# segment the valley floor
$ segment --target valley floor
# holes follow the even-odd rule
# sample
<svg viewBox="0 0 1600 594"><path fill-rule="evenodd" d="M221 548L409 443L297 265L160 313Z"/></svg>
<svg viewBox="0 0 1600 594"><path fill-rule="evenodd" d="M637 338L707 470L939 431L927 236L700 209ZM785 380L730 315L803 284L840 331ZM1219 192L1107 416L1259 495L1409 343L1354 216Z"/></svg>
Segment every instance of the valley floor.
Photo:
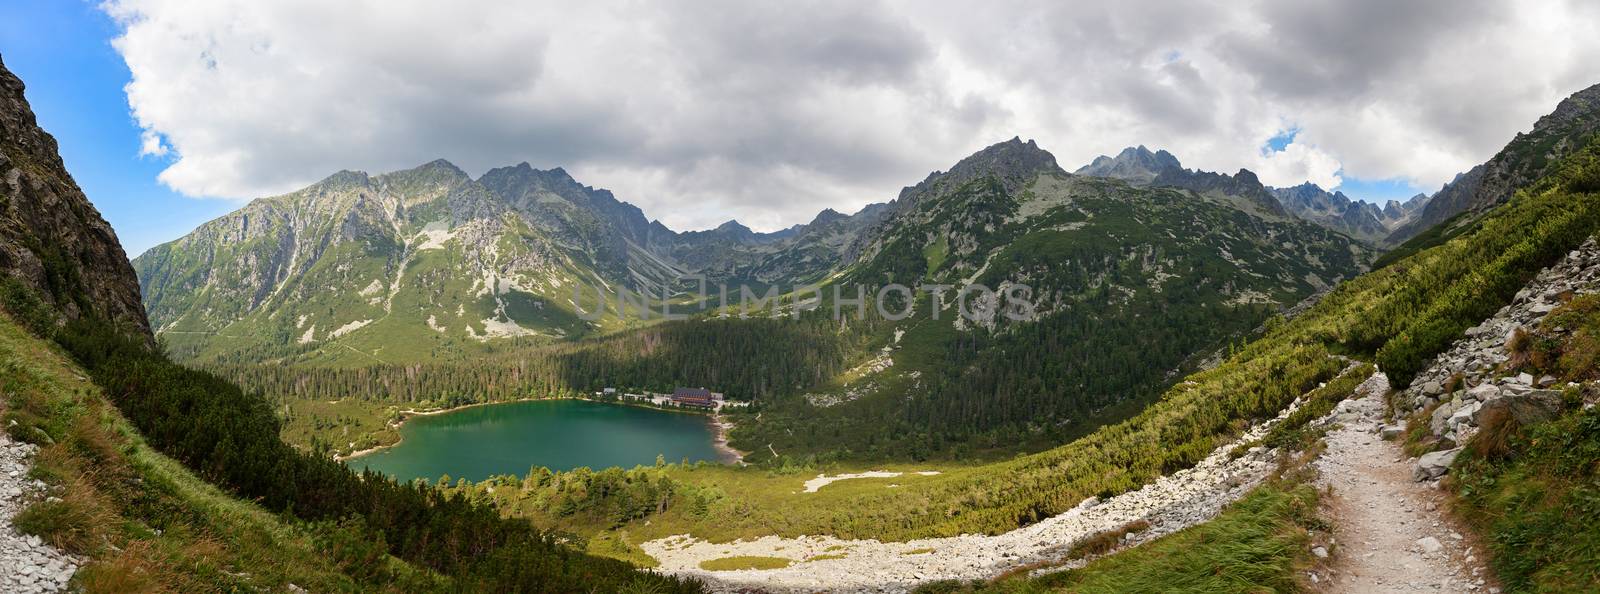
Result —
<svg viewBox="0 0 1600 594"><path fill-rule="evenodd" d="M1379 373L1357 390L1357 397L1340 404L1334 420L1339 424L1324 437L1328 448L1315 463L1319 486L1331 488L1332 496L1324 498L1332 511L1338 561L1333 565L1331 579L1329 593L1367 594L1411 592L1474 592L1486 590L1484 557L1445 512L1449 498L1433 481L1416 482L1413 478L1413 467L1397 441L1386 441L1378 435L1386 409L1384 397L1389 387L1387 378Z"/></svg>
<svg viewBox="0 0 1600 594"><path fill-rule="evenodd" d="M657 571L705 579L714 591L829 592L902 592L933 581L988 579L1021 569L1043 566L1061 569L1083 566L1085 559L1069 559L1073 544L1107 533L1121 532L1134 525L1142 527L1127 533L1120 545L1135 546L1209 520L1263 482L1275 467L1276 452L1255 446L1236 458L1235 446L1256 441L1294 410L1293 406L1277 418L1252 429L1237 441L1225 444L1194 467L1162 477L1139 490L1101 500L1089 498L1074 509L1025 528L997 535L968 535L897 542L840 539L826 536L774 537L716 543L681 535L645 542L640 547L658 562Z"/></svg>

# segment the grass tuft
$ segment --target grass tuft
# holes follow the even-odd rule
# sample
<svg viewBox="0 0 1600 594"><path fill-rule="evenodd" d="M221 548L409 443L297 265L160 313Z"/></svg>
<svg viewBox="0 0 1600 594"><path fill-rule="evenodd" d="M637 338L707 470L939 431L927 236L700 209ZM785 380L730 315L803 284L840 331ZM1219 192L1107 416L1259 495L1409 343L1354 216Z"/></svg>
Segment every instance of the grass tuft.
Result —
<svg viewBox="0 0 1600 594"><path fill-rule="evenodd" d="M756 570L784 568L792 564L792 560L785 558L758 556L733 556L709 560L700 563L700 569L711 571Z"/></svg>

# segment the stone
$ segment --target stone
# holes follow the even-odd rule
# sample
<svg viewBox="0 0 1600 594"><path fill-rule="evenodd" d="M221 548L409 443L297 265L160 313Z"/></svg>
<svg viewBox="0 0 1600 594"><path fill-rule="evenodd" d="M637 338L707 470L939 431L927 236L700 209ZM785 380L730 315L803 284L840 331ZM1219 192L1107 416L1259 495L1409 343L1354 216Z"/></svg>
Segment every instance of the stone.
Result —
<svg viewBox="0 0 1600 594"><path fill-rule="evenodd" d="M1472 402L1463 406L1452 414L1447 421L1447 425L1452 428L1467 424L1473 426L1477 425L1476 416L1483 405L1477 402Z"/></svg>
<svg viewBox="0 0 1600 594"><path fill-rule="evenodd" d="M1430 420L1430 430L1435 435L1441 435L1446 432L1448 427L1447 422L1456 411L1458 404L1454 401L1442 403L1432 412Z"/></svg>
<svg viewBox="0 0 1600 594"><path fill-rule="evenodd" d="M1551 420L1559 414L1562 404L1561 392L1553 390L1531 390L1526 392L1506 396L1486 403L1478 413L1480 418L1486 412L1492 410L1506 410L1521 425L1526 426Z"/></svg>
<svg viewBox="0 0 1600 594"><path fill-rule="evenodd" d="M1431 452L1420 457L1413 470L1413 478L1417 481L1431 480L1441 477L1448 473L1451 464L1462 449L1460 447L1447 450Z"/></svg>
<svg viewBox="0 0 1600 594"><path fill-rule="evenodd" d="M1432 396L1442 394L1443 392L1443 386L1440 382L1434 381L1430 381L1423 384L1421 389L1424 394Z"/></svg>
<svg viewBox="0 0 1600 594"><path fill-rule="evenodd" d="M1401 426L1386 424L1380 427L1379 432L1379 436L1385 440L1392 440L1397 438L1405 432Z"/></svg>
<svg viewBox="0 0 1600 594"><path fill-rule="evenodd" d="M1417 539L1416 543L1425 554L1429 554L1436 553L1443 549L1442 543L1432 536Z"/></svg>
<svg viewBox="0 0 1600 594"><path fill-rule="evenodd" d="M1312 554L1318 558L1327 558L1329 554L1326 548L1321 546L1317 546L1311 549Z"/></svg>
<svg viewBox="0 0 1600 594"><path fill-rule="evenodd" d="M149 326L140 295L140 286L112 227L100 215L69 174L57 150L57 142L39 126L23 92L24 83L0 63L0 167L0 190L4 195L0 208L6 215L0 218L0 274L33 289L36 295L53 304L68 318L77 318L86 313L135 328L141 338L148 340ZM65 260L58 264L74 270L67 278L46 274L44 264L52 254ZM72 300L56 300L55 295L78 297ZM66 282L67 286L54 286L56 282Z"/></svg>
<svg viewBox="0 0 1600 594"><path fill-rule="evenodd" d="M1470 389L1465 392L1465 397L1476 402L1486 402L1499 397L1501 393L1500 388L1492 384L1481 384Z"/></svg>

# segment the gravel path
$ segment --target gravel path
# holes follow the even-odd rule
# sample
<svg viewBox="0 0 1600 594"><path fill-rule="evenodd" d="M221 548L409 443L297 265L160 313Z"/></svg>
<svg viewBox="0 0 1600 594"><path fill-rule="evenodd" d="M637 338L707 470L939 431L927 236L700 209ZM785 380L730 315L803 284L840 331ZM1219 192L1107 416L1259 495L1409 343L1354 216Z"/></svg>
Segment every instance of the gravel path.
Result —
<svg viewBox="0 0 1600 594"><path fill-rule="evenodd" d="M0 431L0 592L11 594L25 594L62 592L78 567L78 561L71 556L45 544L36 536L20 534L11 522L14 516L21 511L36 493L42 492L45 484L27 478L29 461L38 448L30 444L13 441L5 432Z"/></svg>
<svg viewBox="0 0 1600 594"><path fill-rule="evenodd" d="M1376 433L1385 413L1384 395L1389 389L1388 379L1379 373L1358 388L1358 398L1345 401L1336 410L1335 420L1342 425L1326 435L1327 450L1316 463L1322 485L1333 487L1331 500L1338 555L1334 570L1328 592L1359 594L1415 592L1498 592L1483 581L1483 555L1474 551L1443 513L1444 497L1434 482L1415 482L1411 465L1396 441L1384 441Z"/></svg>

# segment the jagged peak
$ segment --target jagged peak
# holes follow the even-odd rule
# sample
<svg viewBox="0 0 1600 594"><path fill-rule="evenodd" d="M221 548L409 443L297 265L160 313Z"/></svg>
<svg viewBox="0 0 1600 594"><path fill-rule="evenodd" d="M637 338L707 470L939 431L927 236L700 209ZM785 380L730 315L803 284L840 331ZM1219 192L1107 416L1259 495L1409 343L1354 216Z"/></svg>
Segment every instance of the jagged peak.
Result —
<svg viewBox="0 0 1600 594"><path fill-rule="evenodd" d="M827 224L836 221L848 218L848 216L831 208L826 208L818 213L809 224L811 226L818 226Z"/></svg>
<svg viewBox="0 0 1600 594"><path fill-rule="evenodd" d="M1143 144L1125 148L1114 157L1103 155L1096 158L1090 163L1078 169L1075 173L1079 175L1115 178L1138 182L1147 182L1156 176L1169 171L1183 170L1181 162L1171 153L1165 150L1152 151Z"/></svg>
<svg viewBox="0 0 1600 594"><path fill-rule="evenodd" d="M523 161L515 165L492 168L483 174L477 181L483 182L487 180L527 177L538 179L549 182L557 182L581 185L562 167L554 167L550 169L540 169L533 167L528 161Z"/></svg>
<svg viewBox="0 0 1600 594"><path fill-rule="evenodd" d="M322 190L359 185L365 185L370 183L371 178L366 172L357 170L340 170L311 185L306 189Z"/></svg>
<svg viewBox="0 0 1600 594"><path fill-rule="evenodd" d="M993 144L978 151L957 163L951 170L953 172L964 167L976 167L1000 165L1035 164L1045 160L1054 167L1056 161L1053 155L1039 147L1033 139L1022 141L1019 136L1014 136L1012 139Z"/></svg>
<svg viewBox="0 0 1600 594"><path fill-rule="evenodd" d="M753 234L752 230L740 223L735 219L731 219L714 228L716 231L727 232L734 232L744 234Z"/></svg>
<svg viewBox="0 0 1600 594"><path fill-rule="evenodd" d="M443 169L458 172L462 170L447 159L440 157L421 165L416 169Z"/></svg>
<svg viewBox="0 0 1600 594"><path fill-rule="evenodd" d="M464 181L472 179L464 171L451 162L443 158L438 158L409 169L395 171L377 176L384 179L391 179L410 176L442 176Z"/></svg>
<svg viewBox="0 0 1600 594"><path fill-rule="evenodd" d="M1040 172L1061 170L1052 154L1040 148L1034 140L1022 141L1019 136L986 147L959 161L949 171L934 171L920 183L915 186L904 188L899 197L914 203L921 193L949 184L957 185L986 176L998 177L1008 190L1014 191Z"/></svg>

